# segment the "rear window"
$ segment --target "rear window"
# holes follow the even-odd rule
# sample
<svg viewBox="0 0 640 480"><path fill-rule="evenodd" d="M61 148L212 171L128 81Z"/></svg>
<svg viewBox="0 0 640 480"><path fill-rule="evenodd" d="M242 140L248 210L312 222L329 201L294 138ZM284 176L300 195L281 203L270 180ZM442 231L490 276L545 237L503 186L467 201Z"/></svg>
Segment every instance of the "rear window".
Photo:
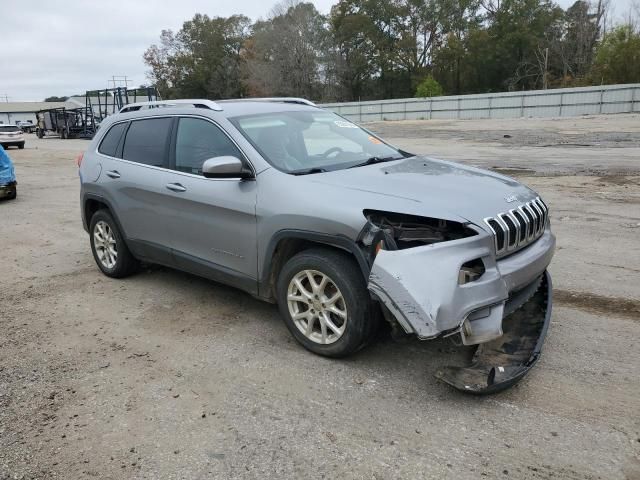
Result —
<svg viewBox="0 0 640 480"><path fill-rule="evenodd" d="M127 131L122 155L123 159L147 165L162 167L165 163L168 141L172 122L172 118L155 118L149 119L132 121L130 126Z"/></svg>
<svg viewBox="0 0 640 480"><path fill-rule="evenodd" d="M0 124L0 132L4 133L8 133L21 132L20 128L15 126L1 126Z"/></svg>
<svg viewBox="0 0 640 480"><path fill-rule="evenodd" d="M116 156L118 146L121 138L126 128L127 124L126 122L124 123L119 123L112 126L103 139L99 147L98 151L103 154L114 157Z"/></svg>

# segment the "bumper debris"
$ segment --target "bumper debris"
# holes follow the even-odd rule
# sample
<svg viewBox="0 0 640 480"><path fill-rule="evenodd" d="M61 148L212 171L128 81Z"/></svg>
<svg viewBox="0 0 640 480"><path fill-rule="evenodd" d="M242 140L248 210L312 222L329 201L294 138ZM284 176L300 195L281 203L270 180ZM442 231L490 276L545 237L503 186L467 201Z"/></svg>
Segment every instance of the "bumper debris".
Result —
<svg viewBox="0 0 640 480"><path fill-rule="evenodd" d="M508 388L522 379L535 364L539 358L550 321L552 306L552 285L550 275L545 271L539 287L532 297L517 310L503 320L503 335L489 342L478 345L470 366L466 367L449 366L437 371L436 377L459 390L476 394L491 394Z"/></svg>

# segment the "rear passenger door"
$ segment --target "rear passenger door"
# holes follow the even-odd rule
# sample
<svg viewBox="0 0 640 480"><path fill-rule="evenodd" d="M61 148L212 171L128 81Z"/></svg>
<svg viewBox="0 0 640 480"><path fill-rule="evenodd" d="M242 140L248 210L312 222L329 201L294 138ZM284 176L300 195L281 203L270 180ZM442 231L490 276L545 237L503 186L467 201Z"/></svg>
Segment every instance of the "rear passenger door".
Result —
<svg viewBox="0 0 640 480"><path fill-rule="evenodd" d="M177 264L183 269L236 286L249 290L255 289L257 284L256 231L255 207L256 203L256 182L252 180L205 178L202 174L202 163L212 157L230 155L248 162L237 146L223 130L211 120L199 117L180 117L173 142L169 178L168 183L179 188L170 192L166 204L168 211L166 219Z"/></svg>
<svg viewBox="0 0 640 480"><path fill-rule="evenodd" d="M168 191L166 187L168 174L169 148L174 120L173 116L135 120L131 120L117 147L115 158L103 158L101 176L126 236L130 247L139 256L163 263L171 263L169 235L164 218L167 210L164 204ZM105 137L104 144L108 139L110 131Z"/></svg>

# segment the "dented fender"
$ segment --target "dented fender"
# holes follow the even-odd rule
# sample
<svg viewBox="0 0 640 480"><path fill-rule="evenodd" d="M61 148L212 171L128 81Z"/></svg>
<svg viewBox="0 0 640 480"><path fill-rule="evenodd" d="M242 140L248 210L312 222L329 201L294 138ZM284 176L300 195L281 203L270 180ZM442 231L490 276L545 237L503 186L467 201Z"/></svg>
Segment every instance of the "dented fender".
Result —
<svg viewBox="0 0 640 480"><path fill-rule="evenodd" d="M388 251L382 250L377 254L369 277L368 288L391 312L406 332L415 334L421 339L433 338L444 332L460 327L463 320L473 311L491 305L497 305L495 314L502 318L501 306L509 296L508 288L497 267L492 251L492 238L486 234L480 234L472 237L403 250ZM481 258L485 267L485 273L476 281L463 285L458 284L459 271L464 263Z"/></svg>

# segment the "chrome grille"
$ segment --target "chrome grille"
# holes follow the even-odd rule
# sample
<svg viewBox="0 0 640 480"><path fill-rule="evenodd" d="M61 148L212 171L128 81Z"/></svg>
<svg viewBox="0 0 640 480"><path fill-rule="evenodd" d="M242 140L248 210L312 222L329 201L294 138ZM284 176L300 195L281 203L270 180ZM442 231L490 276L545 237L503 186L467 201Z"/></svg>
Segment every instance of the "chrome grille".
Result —
<svg viewBox="0 0 640 480"><path fill-rule="evenodd" d="M483 219L494 235L495 248L497 256L501 256L519 249L531 243L542 235L546 227L548 216L548 209L545 203L539 197L523 205L508 211L499 214L494 217L490 217Z"/></svg>

